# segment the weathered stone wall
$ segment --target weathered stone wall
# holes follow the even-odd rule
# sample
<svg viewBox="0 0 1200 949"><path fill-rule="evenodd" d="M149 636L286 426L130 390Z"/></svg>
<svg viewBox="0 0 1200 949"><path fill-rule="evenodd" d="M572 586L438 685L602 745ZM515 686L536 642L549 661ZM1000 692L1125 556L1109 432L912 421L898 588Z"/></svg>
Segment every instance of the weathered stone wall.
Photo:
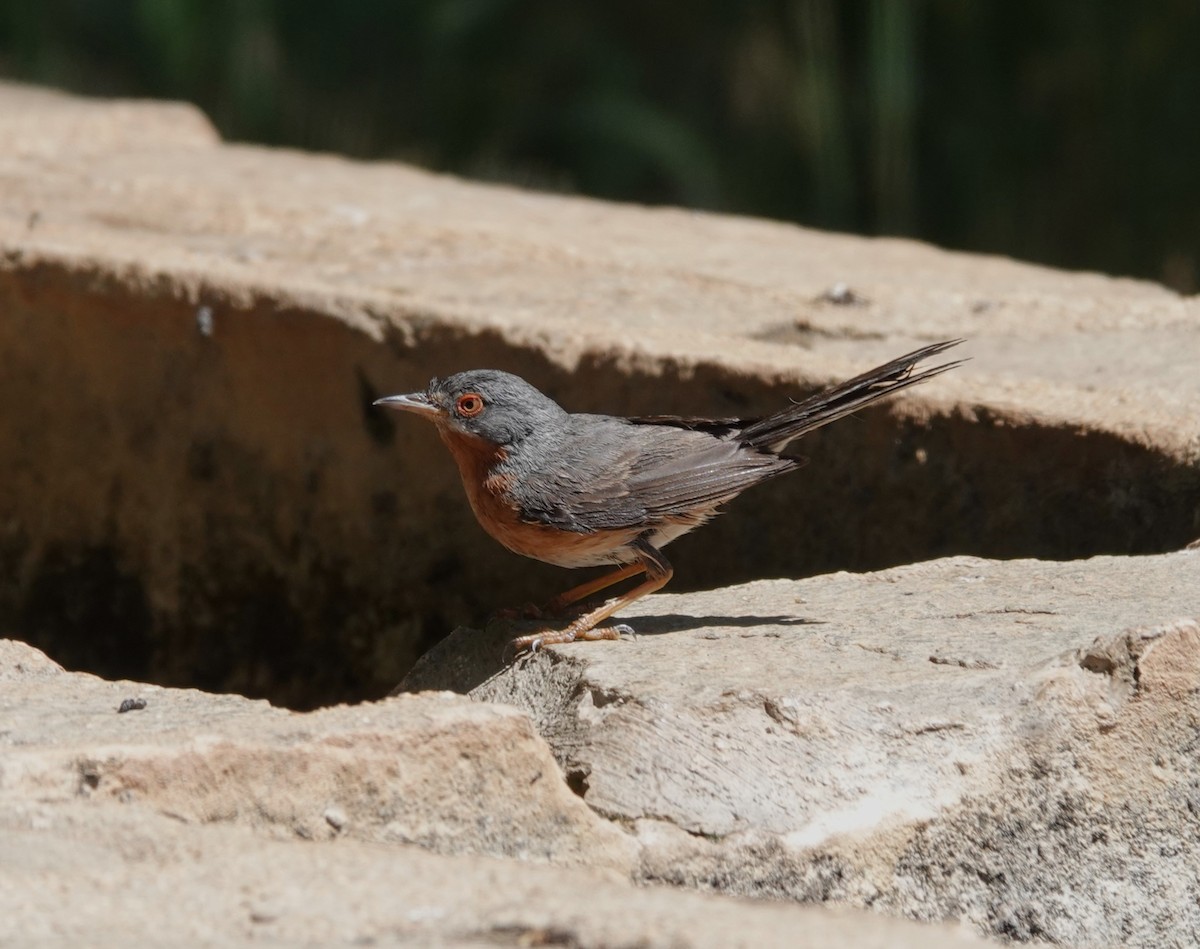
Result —
<svg viewBox="0 0 1200 949"><path fill-rule="evenodd" d="M201 117L181 106L86 101L10 86L0 91L0 249L0 465L0 627L18 631L73 667L253 694L300 706L383 692L452 625L569 584L567 574L507 554L474 525L448 457L427 427L370 410L374 396L422 387L429 376L484 364L518 371L573 409L753 415L931 339L965 335L973 362L900 402L816 433L797 448L813 460L800 474L749 493L712 525L672 547L677 589L901 563L949 553L1053 558L1172 550L1200 533L1196 376L1180 366L1178 352L1197 345L1197 306L1154 286L944 253L909 242L863 240L763 222L613 205L478 186L403 168L221 144ZM842 280L859 296L838 304L825 291Z"/></svg>
<svg viewBox="0 0 1200 949"><path fill-rule="evenodd" d="M961 921L982 934L1076 946L1196 944L1200 552L1179 550L1200 535L1200 305L1152 285L751 220L608 204L471 184L402 167L222 144L202 116L185 106L93 101L0 85L0 631L116 682L65 670L26 643L0 643L0 943L127 945L148 941L701 946L978 945L975 935L877 915ZM519 372L571 408L622 413L752 415L931 341L959 337L970 362L930 384L805 439L806 469L741 497L726 516L672 547L673 590L629 609L639 641L569 645L502 669L498 653L513 624L461 630L413 663L457 624L481 626L491 608L545 598L577 578L504 552L474 524L450 461L429 425L371 410L372 400L462 368L490 366ZM243 697L302 707L383 695L411 668L405 687L471 690L474 698L417 695L300 714ZM676 892L660 885L872 909L843 915ZM146 707L118 715L121 699L138 696Z"/></svg>

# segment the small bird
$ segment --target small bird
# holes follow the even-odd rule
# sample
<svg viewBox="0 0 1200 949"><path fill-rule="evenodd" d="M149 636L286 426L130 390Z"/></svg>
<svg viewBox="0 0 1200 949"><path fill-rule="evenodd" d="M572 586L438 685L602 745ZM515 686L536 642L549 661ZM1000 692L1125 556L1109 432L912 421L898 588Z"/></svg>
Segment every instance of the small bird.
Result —
<svg viewBox="0 0 1200 949"><path fill-rule="evenodd" d="M641 575L643 580L627 592L583 613L566 627L515 638L509 648L516 654L571 641L619 639L622 628L598 625L635 600L663 588L674 571L662 550L668 543L712 519L721 506L750 487L801 467L804 460L779 454L796 438L902 390L961 365L962 359L914 372L917 364L963 341L951 340L926 346L757 420L693 418L669 416L627 417L570 413L518 376L495 370L471 370L431 381L424 392L384 397L373 404L416 413L432 421L457 464L470 505L482 528L511 552L567 568L614 565L618 568L554 597L541 612L553 615L623 580Z"/></svg>

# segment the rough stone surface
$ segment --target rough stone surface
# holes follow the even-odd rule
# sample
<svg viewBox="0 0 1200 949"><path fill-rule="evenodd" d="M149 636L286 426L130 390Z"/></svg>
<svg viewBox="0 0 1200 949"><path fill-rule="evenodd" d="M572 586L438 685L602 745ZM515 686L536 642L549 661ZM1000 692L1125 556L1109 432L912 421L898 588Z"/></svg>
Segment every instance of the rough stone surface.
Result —
<svg viewBox="0 0 1200 949"><path fill-rule="evenodd" d="M497 547L474 525L450 461L429 427L369 410L374 396L421 387L433 375L484 364L519 372L574 409L749 416L933 339L964 336L972 363L892 404L817 433L800 448L813 462L799 474L747 494L727 516L671 547L676 589L848 568L869 569L946 554L1065 557L1175 549L1200 535L1200 373L1200 304L1150 284L945 252L912 242L831 235L777 223L618 205L474 184L398 166L222 144L196 110L176 105L84 100L18 86L0 86L0 402L0 623L71 665L109 675L235 691L304 707L384 692L444 630L569 583L561 572L520 560ZM839 304L826 291L845 282L859 303Z"/></svg>
<svg viewBox="0 0 1200 949"><path fill-rule="evenodd" d="M0 944L17 946L244 945L343 945L657 947L852 946L945 949L984 944L962 928L932 927L873 914L744 902L628 883L637 843L632 836L599 818L566 789L550 755L521 712L446 695L428 695L306 714L281 711L264 703L68 673L25 644L0 640ZM145 699L145 708L119 713L120 702L131 695Z"/></svg>
<svg viewBox="0 0 1200 949"><path fill-rule="evenodd" d="M966 949L990 944L959 927L924 925L873 914L741 901L627 884L591 871L554 868L495 859L438 856L411 846L385 846L357 841L317 842L264 840L231 827L196 828L162 816L111 807L99 809L76 803L52 809L35 803L0 815L0 940L9 945L125 947L130 945L319 946L402 945L472 947L560 945L585 948L642 947L649 949L854 946L863 949Z"/></svg>
<svg viewBox="0 0 1200 949"><path fill-rule="evenodd" d="M1200 846L1195 829L1200 800L1200 549L1153 557L999 562L963 557L861 575L843 573L800 581L766 581L705 593L653 596L622 614L640 634L636 641L558 646L497 672L501 645L515 630L497 623L484 632L459 631L413 669L406 687L473 688L474 697L525 707L555 750L570 783L598 813L633 828L642 847L640 878L741 894L858 904L926 919L963 918L996 935L1068 945L1189 946L1200 941Z"/></svg>
<svg viewBox="0 0 1200 949"><path fill-rule="evenodd" d="M484 853L629 871L637 849L624 833L596 816L568 789L548 749L523 714L502 705L482 706L444 692L298 714L269 706L266 702L65 673L25 644L0 639L0 798L60 803L84 798L143 805L190 824L238 823L281 836L320 840L343 836L367 840L415 843L434 851ZM146 707L120 713L123 699L143 699Z"/></svg>
<svg viewBox="0 0 1200 949"><path fill-rule="evenodd" d="M658 886L855 906L925 920L958 919L1000 937L1072 945L1194 946L1199 940L1200 550L1167 554L1200 537L1200 304L1153 285L743 219L625 206L472 184L403 167L224 144L189 106L82 99L0 84L0 571L0 631L36 642L70 665L159 685L71 674L26 645L0 642L0 944L197 943L956 946L976 937L882 915L737 900ZM739 500L730 514L671 548L675 589L847 568L864 570L951 554L1047 558L1002 562L960 557L871 574L839 574L648 599L629 611L640 640L554 648L503 671L497 660L512 623L455 635L409 672L409 688L453 688L528 711L441 694L295 713L244 698L163 687L186 683L308 707L385 691L445 628L568 586L570 578L502 552L474 524L450 462L430 427L371 410L375 396L422 387L431 375L488 365L521 373L574 410L750 416L934 339L963 336L970 363L897 401L817 433L802 444L811 466Z"/></svg>

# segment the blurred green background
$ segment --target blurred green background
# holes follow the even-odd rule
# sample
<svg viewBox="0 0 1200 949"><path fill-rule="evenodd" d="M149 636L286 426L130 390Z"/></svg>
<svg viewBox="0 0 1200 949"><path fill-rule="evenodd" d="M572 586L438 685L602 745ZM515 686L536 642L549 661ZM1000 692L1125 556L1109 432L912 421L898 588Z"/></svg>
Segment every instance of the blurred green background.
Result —
<svg viewBox="0 0 1200 949"><path fill-rule="evenodd" d="M0 75L96 94L179 98L196 102L228 138L408 161L468 176L603 197L749 213L864 234L911 235L953 248L1001 253L1061 266L1144 276L1192 294L1200 281L1200 8L1199 0L1072 0L972 3L961 0L695 0L651 3L626 0L343 0L0 0Z"/></svg>

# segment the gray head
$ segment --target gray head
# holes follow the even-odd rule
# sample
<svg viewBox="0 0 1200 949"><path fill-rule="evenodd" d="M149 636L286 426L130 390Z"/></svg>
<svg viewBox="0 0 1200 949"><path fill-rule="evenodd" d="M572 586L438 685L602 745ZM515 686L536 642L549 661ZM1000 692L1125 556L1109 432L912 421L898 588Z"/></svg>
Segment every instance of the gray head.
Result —
<svg viewBox="0 0 1200 949"><path fill-rule="evenodd" d="M537 428L566 416L565 411L552 400L518 376L495 370L469 370L440 380L435 377L424 392L391 396L377 400L374 404L424 415L438 425L479 437L498 445L507 445L519 441Z"/></svg>

